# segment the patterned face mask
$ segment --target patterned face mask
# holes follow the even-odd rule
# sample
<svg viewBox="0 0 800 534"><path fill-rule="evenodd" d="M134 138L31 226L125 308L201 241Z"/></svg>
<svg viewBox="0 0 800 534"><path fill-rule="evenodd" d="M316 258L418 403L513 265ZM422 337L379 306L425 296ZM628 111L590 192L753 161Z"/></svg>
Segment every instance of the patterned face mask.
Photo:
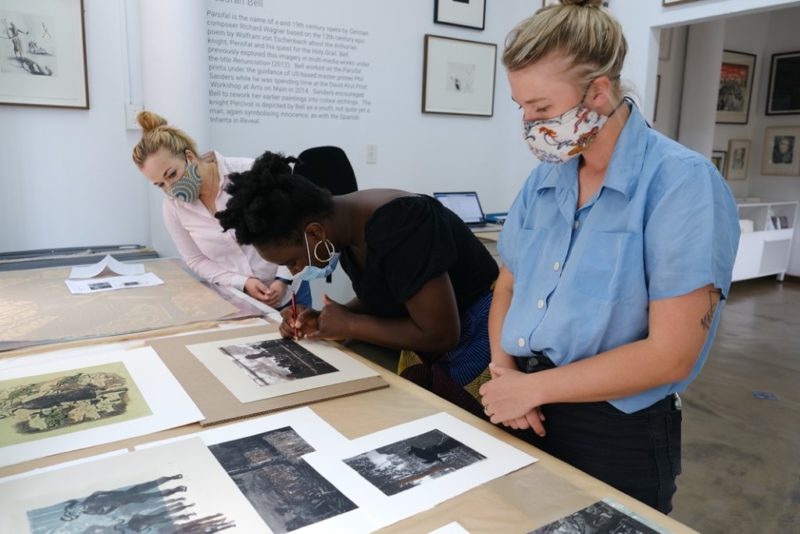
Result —
<svg viewBox="0 0 800 534"><path fill-rule="evenodd" d="M167 192L167 194L176 199L184 202L191 203L198 199L200 190L201 178L197 171L197 166L187 162L185 173L181 178L174 182Z"/></svg>
<svg viewBox="0 0 800 534"><path fill-rule="evenodd" d="M544 163L564 163L587 149L593 141L610 116L602 115L590 110L583 105L586 94L585 92L580 104L557 117L541 120L527 121L523 120L523 130L524 138L533 154Z"/></svg>

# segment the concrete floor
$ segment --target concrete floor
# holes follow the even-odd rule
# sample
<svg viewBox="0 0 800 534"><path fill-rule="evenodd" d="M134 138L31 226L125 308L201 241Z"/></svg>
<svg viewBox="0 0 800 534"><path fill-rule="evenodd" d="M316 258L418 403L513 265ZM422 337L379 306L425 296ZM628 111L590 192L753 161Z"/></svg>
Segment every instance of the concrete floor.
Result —
<svg viewBox="0 0 800 534"><path fill-rule="evenodd" d="M783 533L800 532L800 283L793 280L779 284L772 278L734 283L722 317L716 340L704 369L683 395L683 473L679 478L672 517L705 534L726 533ZM757 399L754 390L776 395L777 400Z"/></svg>

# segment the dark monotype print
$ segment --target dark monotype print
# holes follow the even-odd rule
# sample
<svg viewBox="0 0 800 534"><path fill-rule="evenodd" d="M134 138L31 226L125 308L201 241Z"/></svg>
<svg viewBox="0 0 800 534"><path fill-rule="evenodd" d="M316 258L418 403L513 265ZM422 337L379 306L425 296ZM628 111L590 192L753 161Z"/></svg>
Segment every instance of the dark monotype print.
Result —
<svg viewBox="0 0 800 534"><path fill-rule="evenodd" d="M355 509L356 505L347 498L300 457L315 450L290 427L285 427L260 434L210 446L210 450L269 527L276 533L286 533Z"/></svg>
<svg viewBox="0 0 800 534"><path fill-rule="evenodd" d="M337 372L337 369L325 361L291 340L277 339L247 344L220 347L221 351L226 354L242 367L257 384L264 386Z"/></svg>
<svg viewBox="0 0 800 534"><path fill-rule="evenodd" d="M62 534L96 534L112 532L163 534L212 534L235 527L235 522L218 513L204 516L194 510L195 504L186 500L187 486L183 484L183 476L178 473L137 484L113 489L96 491L87 496L28 511L27 516L33 534L57 533Z"/></svg>
<svg viewBox="0 0 800 534"><path fill-rule="evenodd" d="M632 517L602 501L599 501L570 515L530 532L530 534L659 534L658 532Z"/></svg>
<svg viewBox="0 0 800 534"><path fill-rule="evenodd" d="M425 433L372 450L343 461L386 495L390 496L420 485L473 464L487 458L481 454L440 431L435 429Z"/></svg>

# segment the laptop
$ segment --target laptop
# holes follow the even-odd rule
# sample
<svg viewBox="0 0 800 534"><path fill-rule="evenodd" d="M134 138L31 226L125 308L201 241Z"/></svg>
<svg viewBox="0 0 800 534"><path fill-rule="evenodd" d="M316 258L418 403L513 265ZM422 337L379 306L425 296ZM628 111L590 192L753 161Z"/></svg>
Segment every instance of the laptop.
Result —
<svg viewBox="0 0 800 534"><path fill-rule="evenodd" d="M482 210L478 196L476 192L471 192L434 192L433 196L438 200L446 207L458 215L466 225L475 231L498 231L502 226L488 223Z"/></svg>

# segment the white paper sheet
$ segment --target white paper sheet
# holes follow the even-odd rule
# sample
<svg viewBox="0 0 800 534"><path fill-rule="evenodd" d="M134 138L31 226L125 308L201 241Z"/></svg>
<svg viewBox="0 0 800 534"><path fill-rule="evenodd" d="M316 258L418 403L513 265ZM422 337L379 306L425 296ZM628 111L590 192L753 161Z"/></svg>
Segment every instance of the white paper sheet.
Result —
<svg viewBox="0 0 800 534"><path fill-rule="evenodd" d="M469 532L457 522L452 522L432 531L428 534L469 534Z"/></svg>
<svg viewBox="0 0 800 534"><path fill-rule="evenodd" d="M307 454L303 458L349 498L363 508L383 527L431 508L436 505L482 484L533 463L537 459L445 413L440 413L353 440L346 444ZM435 453L425 477L404 480L419 484L389 496L344 461L367 453L376 463L374 472L384 476L403 468L403 460L400 456L376 453L376 449L401 442L432 431L437 431L458 442L460 447ZM450 455L464 451L464 446L483 458L446 473L447 466L454 465ZM403 444L401 450L410 452L413 447ZM437 470L446 474L434 478Z"/></svg>
<svg viewBox="0 0 800 534"><path fill-rule="evenodd" d="M123 263L117 260L110 255L106 255L103 259L94 264L86 265L81 265L72 267L69 278L78 279L83 279L95 277L107 269L112 272L121 275L130 276L144 274L145 271L143 263Z"/></svg>
<svg viewBox="0 0 800 534"><path fill-rule="evenodd" d="M156 274L149 272L144 274L129 276L119 276L99 278L94 278L86 280L74 280L66 279L65 283L72 294L81 294L94 293L124 289L132 289L160 285L164 283Z"/></svg>
<svg viewBox="0 0 800 534"><path fill-rule="evenodd" d="M237 423L214 428L186 436L140 445L136 450L156 447L185 439L199 438L208 446L224 443L290 426L309 446L316 450L322 450L347 443L347 439L309 408L304 407L270 415L256 418ZM291 531L294 534L304 534L336 532L369 532L379 527L368 514L359 508L317 522Z"/></svg>
<svg viewBox="0 0 800 534"><path fill-rule="evenodd" d="M0 532L9 533L46 532L154 532L171 524L175 530L181 526L188 532L215 532L220 530L203 529L198 522L209 525L233 522L236 526L229 531L253 533L270 531L201 441L193 439L113 457L100 459L0 484ZM188 527L194 521L195 529Z"/></svg>
<svg viewBox="0 0 800 534"><path fill-rule="evenodd" d="M204 417L151 347L143 347L136 350L104 353L75 357L59 362L54 362L45 354L41 356L42 364L37 366L40 356L29 356L30 365L20 366L16 365L7 366L0 360L0 406L8 410L19 409L11 402L1 396L9 394L16 379L26 379L24 383L37 383L39 375L43 377L121 362L136 387L130 387L131 394L138 390L151 414L114 423L114 417L105 418L99 426L92 421L85 424L88 428L81 429L82 423L73 424L66 430L43 431L34 438L0 447L0 466L10 465L51 455L147 434L199 421ZM10 429L14 421L9 419L7 426L1 427L5 435L11 433Z"/></svg>
<svg viewBox="0 0 800 534"><path fill-rule="evenodd" d="M298 344L333 367L336 371L267 384L258 383L250 372L228 355L220 350L221 347L241 346L261 342L281 339L280 333L272 333L233 339L215 341L187 346L188 350L193 354L243 403L277 397L288 394L320 387L379 375L376 371L358 362L350 356L326 342L319 342L300 340Z"/></svg>

